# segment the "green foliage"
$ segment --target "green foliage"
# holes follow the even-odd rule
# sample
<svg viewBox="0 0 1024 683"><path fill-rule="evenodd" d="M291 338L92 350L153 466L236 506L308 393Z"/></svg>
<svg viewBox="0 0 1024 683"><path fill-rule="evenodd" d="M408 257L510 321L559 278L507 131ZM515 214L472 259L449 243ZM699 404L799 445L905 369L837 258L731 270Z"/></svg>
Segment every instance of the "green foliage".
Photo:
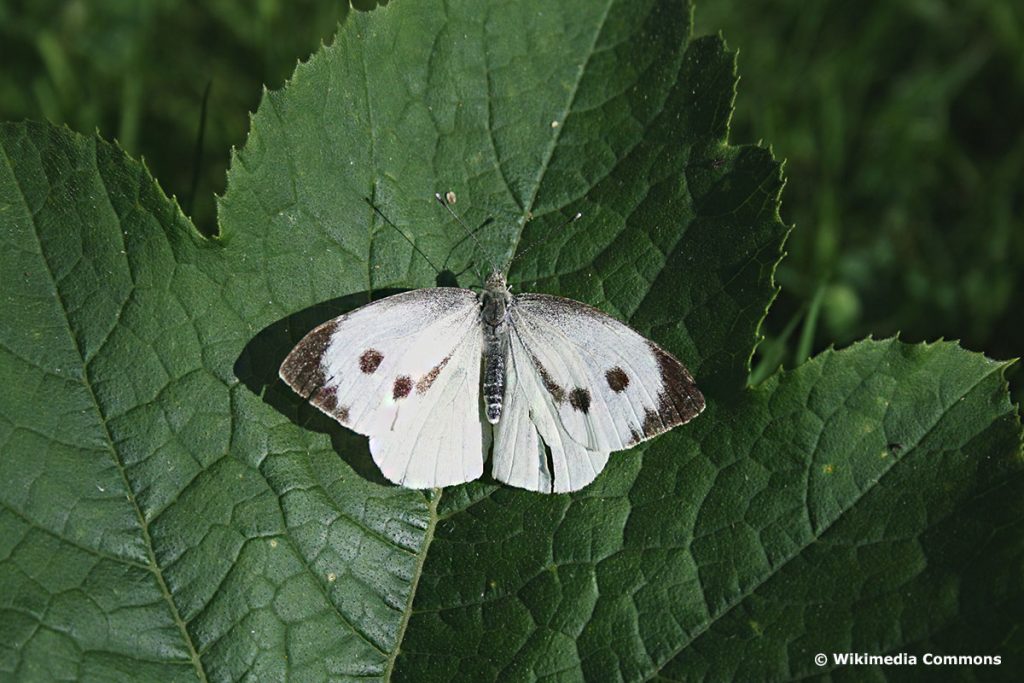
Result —
<svg viewBox="0 0 1024 683"><path fill-rule="evenodd" d="M129 153L144 155L164 187L192 206L195 223L208 233L215 229L213 192L222 192L230 147L244 143L248 111L255 109L262 84L279 85L292 72L297 58L307 57L347 14L348 2L313 0L238 2L229 0L189 3L178 0L133 0L129 2L88 2L84 0L47 0L32 3L0 0L0 39L4 56L0 82L0 119L43 118L88 134L98 129L105 137L116 138ZM209 108L196 194L192 189L199 126L204 92L210 85Z"/></svg>
<svg viewBox="0 0 1024 683"><path fill-rule="evenodd" d="M734 58L719 38L690 39L689 13L677 2L577 2L488 5L407 2L349 20L334 43L297 69L286 89L267 94L232 165L217 238L203 238L143 167L115 146L39 123L0 127L0 316L0 445L0 671L19 678L180 679L393 677L405 680L489 679L802 678L826 673L811 660L816 651L991 652L1019 658L1024 467L1018 421L1002 379L1006 366L948 344L861 341L746 389L749 366L786 229L777 216L780 168L764 148L728 146L726 137L735 84ZM510 278L518 287L569 295L620 316L685 359L706 391L710 407L696 422L614 458L596 484L572 496L541 496L481 482L434 492L405 491L379 481L362 438L345 432L275 381L277 365L294 342L316 323L395 289L433 284L434 272L403 238L377 220L368 196L434 261L457 271L522 250L580 209L586 216L515 264ZM430 197L450 189L471 225L495 218L481 234L487 256L463 242Z"/></svg>
<svg viewBox="0 0 1024 683"><path fill-rule="evenodd" d="M697 17L701 31L720 31L741 48L744 85L732 131L737 140L768 139L779 157L787 160L788 188L783 217L797 226L778 274L784 292L768 323L770 337L782 337L788 321L805 315L821 291L819 324L812 330L817 349L834 341L845 343L869 333L902 333L911 339L960 338L968 348L984 349L996 357L1020 356L1024 348L1024 182L1024 5L1014 0L929 0L922 2L886 2L725 0L702 4ZM802 361L795 333L782 343L787 367Z"/></svg>

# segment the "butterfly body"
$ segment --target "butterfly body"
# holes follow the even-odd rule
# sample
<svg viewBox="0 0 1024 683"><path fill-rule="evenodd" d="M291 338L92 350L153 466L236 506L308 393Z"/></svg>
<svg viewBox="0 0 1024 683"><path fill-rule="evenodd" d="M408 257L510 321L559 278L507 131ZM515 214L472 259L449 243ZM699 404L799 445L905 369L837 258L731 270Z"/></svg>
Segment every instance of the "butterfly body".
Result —
<svg viewBox="0 0 1024 683"><path fill-rule="evenodd" d="M442 487L480 478L489 452L494 479L546 494L578 490L592 481L603 469L611 452L625 449L696 417L704 409L704 399L686 368L672 355L616 319L585 304L555 296L528 293L512 295L502 273L489 277L480 295L466 289L444 287L412 290L377 301L320 325L302 339L283 362L279 374L298 393L346 427L369 436L372 457L388 480L410 488Z"/></svg>
<svg viewBox="0 0 1024 683"><path fill-rule="evenodd" d="M488 422L493 425L499 421L502 409L506 380L506 358L508 351L508 308L512 298L504 277L496 271L488 279L480 298L480 316L484 338L484 359L483 392Z"/></svg>

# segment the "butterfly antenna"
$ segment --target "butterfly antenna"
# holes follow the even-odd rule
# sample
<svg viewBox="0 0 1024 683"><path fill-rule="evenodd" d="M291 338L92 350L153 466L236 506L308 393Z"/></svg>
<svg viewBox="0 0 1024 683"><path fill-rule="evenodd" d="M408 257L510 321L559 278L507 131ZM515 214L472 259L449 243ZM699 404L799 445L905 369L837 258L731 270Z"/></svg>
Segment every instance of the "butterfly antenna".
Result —
<svg viewBox="0 0 1024 683"><path fill-rule="evenodd" d="M561 232L564 228L578 220L583 216L582 212L578 212L562 223L559 227L554 230L550 231L548 235L528 246L520 252L513 255L507 266L506 271L510 268L512 264L517 258L521 257L535 248L546 243L557 234Z"/></svg>
<svg viewBox="0 0 1024 683"><path fill-rule="evenodd" d="M447 200L439 193L435 193L436 200L444 207L463 229L468 237L472 238L477 246L483 254L487 253L482 244L477 238L475 234L476 231L471 231L458 215L454 211ZM498 270L494 262L489 260L491 266L493 271ZM486 222L479 227L482 227L488 223Z"/></svg>
<svg viewBox="0 0 1024 683"><path fill-rule="evenodd" d="M471 238L477 233L492 223L495 220L489 216L487 219L469 233L460 238L452 247L442 267L447 267L449 261L452 255L462 244L462 243Z"/></svg>
<svg viewBox="0 0 1024 683"><path fill-rule="evenodd" d="M366 202L385 222L396 230L412 247L418 254L422 256L431 267L439 274L442 272L420 248L415 243L409 236L396 225L377 207L373 203L368 197L363 197Z"/></svg>

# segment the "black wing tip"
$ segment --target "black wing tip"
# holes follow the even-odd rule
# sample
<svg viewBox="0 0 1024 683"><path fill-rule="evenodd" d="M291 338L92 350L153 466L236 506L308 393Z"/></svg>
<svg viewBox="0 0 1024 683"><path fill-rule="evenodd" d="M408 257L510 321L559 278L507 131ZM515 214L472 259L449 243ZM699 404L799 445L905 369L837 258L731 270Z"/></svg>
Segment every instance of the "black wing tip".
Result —
<svg viewBox="0 0 1024 683"><path fill-rule="evenodd" d="M347 407L337 405L337 396L333 387L326 387L327 380L323 370L323 357L336 328L337 320L331 320L310 331L292 350L282 363L278 373L281 379L301 397L326 414L343 424L347 423L349 412Z"/></svg>
<svg viewBox="0 0 1024 683"><path fill-rule="evenodd" d="M279 376L304 398L309 398L312 391L322 386L325 382L323 371L323 358L336 327L336 322L331 320L313 329L291 350L282 363L279 370Z"/></svg>
<svg viewBox="0 0 1024 683"><path fill-rule="evenodd" d="M647 342L658 363L662 382L662 390L658 395L657 410L651 409L646 411L641 432L633 434L636 443L662 433L676 426L688 423L699 415L706 407L705 399L688 370L679 360L653 342Z"/></svg>

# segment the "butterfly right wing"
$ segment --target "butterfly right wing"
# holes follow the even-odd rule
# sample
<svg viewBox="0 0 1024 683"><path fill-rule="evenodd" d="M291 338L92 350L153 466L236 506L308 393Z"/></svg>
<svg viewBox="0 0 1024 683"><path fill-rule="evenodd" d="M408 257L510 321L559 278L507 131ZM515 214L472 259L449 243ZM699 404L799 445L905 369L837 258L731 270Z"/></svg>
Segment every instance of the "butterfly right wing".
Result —
<svg viewBox="0 0 1024 683"><path fill-rule="evenodd" d="M530 363L528 352L516 334L510 336L509 357L506 377L505 404L501 418L495 428L491 471L494 478L516 487L544 493L560 493L578 490L590 483L605 468L609 455L609 451L588 449L569 436L554 413L544 408L545 394Z"/></svg>
<svg viewBox="0 0 1024 683"><path fill-rule="evenodd" d="M604 313L576 301L540 294L517 295L510 310L509 383L505 396L508 404L495 433L493 473L496 478L516 486L544 492L576 491L591 482L605 466L610 452L624 449L696 417L704 407L704 399L685 367L676 359L632 329ZM515 387L510 377L515 372Z"/></svg>
<svg viewBox="0 0 1024 683"><path fill-rule="evenodd" d="M510 315L512 335L519 339L536 377L544 388L538 408L547 407L570 436L588 449L614 451L625 449L693 419L704 409L704 398L689 372L679 360L625 324L598 310L576 301L544 294L524 294L516 297Z"/></svg>
<svg viewBox="0 0 1024 683"><path fill-rule="evenodd" d="M355 432L370 436L371 453L385 476L391 481L413 488L443 486L475 479L482 471L484 438L479 419L479 361L482 343L477 295L470 291L451 287L414 290L383 299L334 319L311 331L291 352L279 369L282 379L315 406Z"/></svg>

